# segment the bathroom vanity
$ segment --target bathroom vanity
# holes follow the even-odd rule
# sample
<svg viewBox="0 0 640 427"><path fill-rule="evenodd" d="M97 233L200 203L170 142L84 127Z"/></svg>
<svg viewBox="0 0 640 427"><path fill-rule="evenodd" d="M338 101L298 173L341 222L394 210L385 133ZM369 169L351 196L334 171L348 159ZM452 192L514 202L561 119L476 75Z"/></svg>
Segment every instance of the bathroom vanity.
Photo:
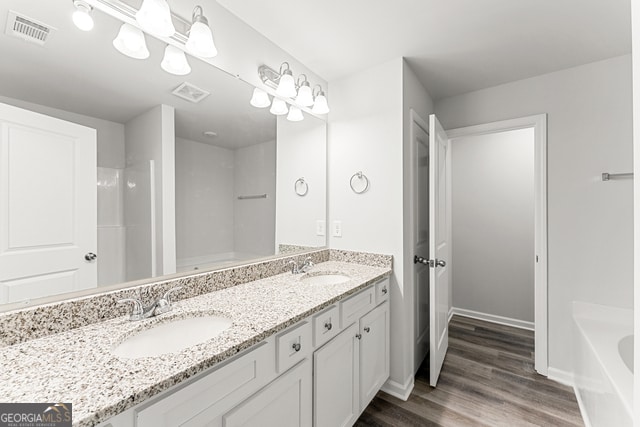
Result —
<svg viewBox="0 0 640 427"><path fill-rule="evenodd" d="M178 301L170 313L140 321L131 321L125 316L13 345L0 349L0 362L15 369L1 374L0 394L10 401L72 401L74 426L132 427L137 426L208 426L263 425L319 426L352 425L389 376L389 268L330 260L317 264L310 272L301 274L283 273ZM183 319L212 315L230 319L230 326L214 337L180 351L149 357L128 358L114 355L113 350L124 341L146 330Z"/></svg>

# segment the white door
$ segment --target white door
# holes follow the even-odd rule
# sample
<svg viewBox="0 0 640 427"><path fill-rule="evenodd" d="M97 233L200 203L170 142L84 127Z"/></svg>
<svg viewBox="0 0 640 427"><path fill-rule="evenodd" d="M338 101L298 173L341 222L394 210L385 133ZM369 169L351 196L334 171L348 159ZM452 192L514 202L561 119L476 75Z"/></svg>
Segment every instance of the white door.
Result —
<svg viewBox="0 0 640 427"><path fill-rule="evenodd" d="M413 230L414 262L415 266L414 277L414 308L415 312L414 321L415 342L414 349L414 374L418 369L429 352L429 267L421 262L416 262L420 256L428 260L430 254L429 249L429 136L426 130L428 125L415 115L412 115L412 146L413 206L412 204L414 223Z"/></svg>
<svg viewBox="0 0 640 427"><path fill-rule="evenodd" d="M430 385L435 386L437 382L444 360L448 345L449 272L448 259L449 248L448 241L447 206L447 157L448 139L446 133L437 119L435 115L430 115L429 125L429 235L430 299Z"/></svg>
<svg viewBox="0 0 640 427"><path fill-rule="evenodd" d="M96 130L4 104L0 104L0 303L8 303L95 287L97 283L97 262L94 256L97 251L96 154Z"/></svg>

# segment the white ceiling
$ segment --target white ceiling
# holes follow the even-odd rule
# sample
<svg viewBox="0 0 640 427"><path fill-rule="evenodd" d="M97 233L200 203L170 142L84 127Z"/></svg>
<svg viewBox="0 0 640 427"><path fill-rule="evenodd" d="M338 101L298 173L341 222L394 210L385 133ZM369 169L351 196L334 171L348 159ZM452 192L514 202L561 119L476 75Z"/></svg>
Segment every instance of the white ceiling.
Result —
<svg viewBox="0 0 640 427"><path fill-rule="evenodd" d="M435 100L446 97L625 54L631 53L630 0L322 0L281 0L275 1L253 0L217 0L221 4L325 79L331 81L401 56L406 57L411 67Z"/></svg>
<svg viewBox="0 0 640 427"><path fill-rule="evenodd" d="M265 109L257 109L248 104L254 87L206 63L189 56L192 73L186 76L177 76L166 73L160 67L164 44L148 35L146 38L151 57L145 60L131 59L116 51L112 44L120 26L119 22L103 13L94 10L95 28L89 32L80 31L72 24L71 17L74 8L71 0L1 0L0 8L0 95L120 123L124 123L159 104L172 105L176 110L176 136L231 149L276 139L276 118ZM8 9L13 10L57 29L45 46L38 46L4 34ZM176 97L170 93L183 82L189 82L212 93L197 105ZM219 135L212 139L202 135L208 129Z"/></svg>

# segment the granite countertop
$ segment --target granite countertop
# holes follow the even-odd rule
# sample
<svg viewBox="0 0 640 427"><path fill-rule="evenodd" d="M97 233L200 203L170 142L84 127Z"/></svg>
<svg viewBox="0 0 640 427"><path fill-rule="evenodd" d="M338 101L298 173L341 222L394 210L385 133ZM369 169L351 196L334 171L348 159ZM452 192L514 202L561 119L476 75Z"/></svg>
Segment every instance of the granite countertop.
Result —
<svg viewBox="0 0 640 427"><path fill-rule="evenodd" d="M332 285L310 285L300 281L306 275L285 273L176 302L172 311L157 317L132 323L126 316L18 344L0 349L0 402L71 402L73 406L73 426L93 426L189 378L255 344L341 299L390 274L391 269L336 261L329 261L316 265L309 274L332 272L347 275L352 279L344 283ZM208 314L220 315L232 319L232 326L213 339L176 353L138 359L125 359L112 355L111 349L132 334L153 324L188 317Z"/></svg>

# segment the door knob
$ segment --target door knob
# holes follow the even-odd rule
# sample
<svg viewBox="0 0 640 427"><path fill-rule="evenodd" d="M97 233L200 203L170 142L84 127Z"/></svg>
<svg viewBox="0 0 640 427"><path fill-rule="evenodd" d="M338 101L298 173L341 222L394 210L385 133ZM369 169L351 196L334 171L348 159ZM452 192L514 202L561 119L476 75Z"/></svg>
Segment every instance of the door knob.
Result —
<svg viewBox="0 0 640 427"><path fill-rule="evenodd" d="M443 260L436 260L436 263L435 263L437 267L444 267L446 266L446 262Z"/></svg>
<svg viewBox="0 0 640 427"><path fill-rule="evenodd" d="M420 256L415 255L414 258L414 264L420 263L425 265L429 265L429 260L424 258Z"/></svg>
<svg viewBox="0 0 640 427"><path fill-rule="evenodd" d="M84 257L86 261L92 261L96 259L97 257L97 255L95 253L89 252Z"/></svg>

